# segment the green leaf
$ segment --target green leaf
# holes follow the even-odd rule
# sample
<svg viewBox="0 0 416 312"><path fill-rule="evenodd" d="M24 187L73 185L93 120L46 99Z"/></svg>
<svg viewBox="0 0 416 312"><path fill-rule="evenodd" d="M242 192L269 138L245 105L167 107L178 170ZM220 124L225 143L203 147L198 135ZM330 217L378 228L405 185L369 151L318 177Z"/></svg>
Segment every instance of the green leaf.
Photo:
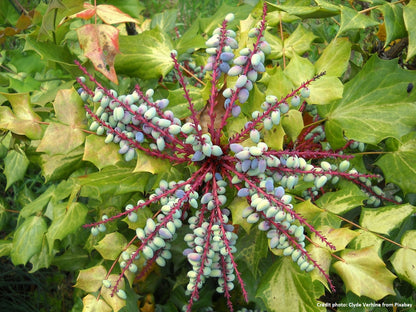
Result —
<svg viewBox="0 0 416 312"><path fill-rule="evenodd" d="M83 311L86 312L111 312L112 308L102 299L96 300L98 299L94 296L90 294L89 294L82 299L83 307Z"/></svg>
<svg viewBox="0 0 416 312"><path fill-rule="evenodd" d="M325 311L324 307L318 307L317 300L324 292L322 286L313 283L310 274L300 271L297 265L288 257L280 257L269 269L261 280L256 296L262 299L269 311L273 311L278 307L283 307L286 312L302 312Z"/></svg>
<svg viewBox="0 0 416 312"><path fill-rule="evenodd" d="M138 76L144 79L158 78L161 76L165 76L173 67L173 62L171 58L171 52L173 48L172 41L168 35L157 28L153 29L134 36L120 36L119 41L121 54L116 55L115 64L117 72L133 76Z"/></svg>
<svg viewBox="0 0 416 312"><path fill-rule="evenodd" d="M229 208L232 213L233 217L233 224L239 225L244 229L246 233L250 233L250 230L252 225L247 222L246 219L243 218L241 214L244 209L249 206L246 199L244 198L239 197L235 197L231 203L230 202Z"/></svg>
<svg viewBox="0 0 416 312"><path fill-rule="evenodd" d="M180 88L170 91L169 92L168 99L170 103L168 107L174 114L176 118L182 119L191 115L189 108L189 102L185 99L184 95L184 91ZM209 90L206 85L203 89L187 85L187 88L195 110L198 111L202 109L206 105L206 101L203 96L208 94Z"/></svg>
<svg viewBox="0 0 416 312"><path fill-rule="evenodd" d="M380 60L377 56L373 56L355 77L345 85L343 98L331 104L322 110L318 107L320 115L327 118L326 127L327 137L333 148L343 147L338 138L344 134L347 138L371 144L375 144L388 137L394 137L398 139L413 130L416 107L414 103L416 99L416 93L407 94L406 90L409 81L414 81L416 77L415 73L401 69L395 60L388 61Z"/></svg>
<svg viewBox="0 0 416 312"><path fill-rule="evenodd" d="M347 37L341 38L336 37L326 46L324 50L315 64L316 71L317 73L326 72L326 75L331 76L341 77L346 70L348 66L351 53L351 43Z"/></svg>
<svg viewBox="0 0 416 312"><path fill-rule="evenodd" d="M287 66L284 71L287 77L292 81L295 86L300 86L300 85L313 77L315 73L315 69L312 63L306 58L301 57L296 54L293 54L292 58Z"/></svg>
<svg viewBox="0 0 416 312"><path fill-rule="evenodd" d="M238 246L237 245L238 254L236 258L237 262L239 260L247 264L248 268L256 279L259 277L260 271L259 264L261 260L267 256L268 252L268 240L265 234L261 231L253 230L254 231L239 233Z"/></svg>
<svg viewBox="0 0 416 312"><path fill-rule="evenodd" d="M334 214L324 210L316 206L310 202L310 200L305 201L295 205L294 206L295 211L304 217L308 222L310 224L316 228L317 227L326 225L330 226L334 228L338 228L341 224L341 220L334 215Z"/></svg>
<svg viewBox="0 0 416 312"><path fill-rule="evenodd" d="M83 270L80 270L76 283L74 286L87 292L96 292L102 286L102 282L105 278L107 271L104 266L100 265L99 266L95 266L91 268Z"/></svg>
<svg viewBox="0 0 416 312"><path fill-rule="evenodd" d="M167 159L153 157L142 151L136 149L137 155L138 153L136 166L133 172L138 173L142 172L146 172L153 173L153 174L165 172L170 168L171 164Z"/></svg>
<svg viewBox="0 0 416 312"><path fill-rule="evenodd" d="M344 87L341 81L337 77L333 76L324 76L312 82L309 86L310 92L310 97L306 100L311 104L326 104L330 103L335 100L341 99L343 94Z"/></svg>
<svg viewBox="0 0 416 312"><path fill-rule="evenodd" d="M143 192L149 182L150 174L142 173L132 173L131 168L123 168L111 166L102 169L101 171L76 178L76 183L81 186L81 196L94 198L95 199L102 200L103 195L110 195L115 196L127 193L136 192Z"/></svg>
<svg viewBox="0 0 416 312"><path fill-rule="evenodd" d="M53 209L54 215L51 225L48 230L47 236L50 250L52 250L53 246L55 240L61 240L70 234L78 230L82 230L82 226L85 222L85 219L88 212L88 208L83 204L77 202L69 203L66 202L57 204Z"/></svg>
<svg viewBox="0 0 416 312"><path fill-rule="evenodd" d="M0 94L7 98L12 107L11 111L9 107L4 106L0 106L0 128L7 129L17 134L26 135L30 139L40 139L42 135L42 128L38 122L42 119L35 113L34 113L30 103L30 97L29 93L16 93L12 94L0 92Z"/></svg>
<svg viewBox="0 0 416 312"><path fill-rule="evenodd" d="M46 235L44 235L42 241L41 249L39 253L35 254L34 256L30 258L30 263L32 263L32 267L30 271L28 272L33 273L43 268L48 268L50 265L54 255L53 252L49 252L48 244L47 242Z"/></svg>
<svg viewBox="0 0 416 312"><path fill-rule="evenodd" d="M384 47L387 47L392 41L406 37L406 30L403 18L403 7L399 5L390 3L386 3L386 4L380 7L379 9L383 14L386 33L386 38L385 42Z"/></svg>
<svg viewBox="0 0 416 312"><path fill-rule="evenodd" d="M340 27L338 32L338 36L343 33L350 30L363 29L380 24L370 17L364 14L362 14L350 8L341 5L341 22Z"/></svg>
<svg viewBox="0 0 416 312"><path fill-rule="evenodd" d="M265 38L271 47L271 54L267 55L267 58L272 59L278 59L282 57L283 55L283 43L281 39L275 35L271 34L266 29L265 34Z"/></svg>
<svg viewBox="0 0 416 312"><path fill-rule="evenodd" d="M164 10L162 13L158 13L152 16L151 27L152 28L158 27L159 29L163 29L163 31L168 32L174 29L176 25L176 18L178 13L178 9L172 9L168 10Z"/></svg>
<svg viewBox="0 0 416 312"><path fill-rule="evenodd" d="M396 251L390 259L391 262L399 278L408 282L414 287L416 287L416 270L415 266L416 250L416 230L412 230L406 232L403 236L401 242L404 247Z"/></svg>
<svg viewBox="0 0 416 312"><path fill-rule="evenodd" d="M307 51L311 50L311 45L313 41L317 38L312 32L308 30L301 24L299 24L295 31L284 41L284 52L287 57L292 58L294 53L301 55Z"/></svg>
<svg viewBox="0 0 416 312"><path fill-rule="evenodd" d="M6 202L3 198L0 198L0 232L6 226L9 220L9 212L6 210L9 209L9 208Z"/></svg>
<svg viewBox="0 0 416 312"><path fill-rule="evenodd" d="M42 152L46 153L50 155L65 155L72 151L83 143L85 139L85 134L82 130L73 125L66 125L54 122L50 122L40 143L37 148L36 152Z"/></svg>
<svg viewBox="0 0 416 312"><path fill-rule="evenodd" d="M40 212L48 203L53 196L54 196L56 187L55 185L51 185L37 198L33 201L24 206L21 211L20 214L21 217L26 218L33 214Z"/></svg>
<svg viewBox="0 0 416 312"><path fill-rule="evenodd" d="M326 193L322 196L316 201L316 205L326 210L336 214L342 214L352 209L362 205L363 201L368 198L356 185L349 183L343 186L340 191Z"/></svg>
<svg viewBox="0 0 416 312"><path fill-rule="evenodd" d="M267 89L265 93L267 95L273 95L277 97L277 98L281 98L285 96L295 88L292 82L283 71L281 67L272 69L270 72L266 68L266 73L265 73L259 83L263 83L267 85Z"/></svg>
<svg viewBox="0 0 416 312"><path fill-rule="evenodd" d="M11 252L11 259L14 265L26 264L30 258L41 251L43 238L44 234L47 230L47 225L44 217L38 216L33 216L28 218L21 224L17 228L14 234L13 241L13 248Z"/></svg>
<svg viewBox="0 0 416 312"><path fill-rule="evenodd" d="M114 232L110 234L106 234L104 238L95 246L95 248L101 255L104 259L111 260L115 260L120 254L124 249L126 247L127 241L125 237L121 234L117 232Z"/></svg>
<svg viewBox="0 0 416 312"><path fill-rule="evenodd" d="M302 6L303 5L296 5L288 4L276 5L269 2L267 4L278 9L286 12L291 15L297 16L303 19L312 18L324 18L334 16L339 14L339 9L337 6L328 4L327 6L322 0L321 5L317 6L311 6L310 4Z"/></svg>
<svg viewBox="0 0 416 312"><path fill-rule="evenodd" d="M355 238L353 239L349 245L350 248L358 250L361 249L368 247L374 247L377 251L380 257L382 256L381 250L382 244L384 240L373 233L372 233L367 230L365 230L357 229L356 231L359 235Z"/></svg>
<svg viewBox="0 0 416 312"><path fill-rule="evenodd" d="M347 291L351 291L360 296L366 296L375 300L379 300L388 295L396 295L393 286L393 282L396 276L386 269L385 263L379 257L375 248L373 246L359 250L344 250L340 256L346 262L340 261L334 263L333 267L344 282Z"/></svg>
<svg viewBox="0 0 416 312"><path fill-rule="evenodd" d="M406 58L406 62L410 60L415 54L416 56L416 21L414 17L415 15L416 17L416 0L411 0L403 9L403 17L406 28L408 35L408 39L409 41L408 45L408 49Z"/></svg>
<svg viewBox="0 0 416 312"><path fill-rule="evenodd" d="M105 167L114 165L119 162L123 160L122 156L118 153L118 145L114 144L106 144L103 139L103 137L93 134L86 137L85 144L85 148L83 158L84 161L89 161L94 164L97 168L101 169Z"/></svg>
<svg viewBox="0 0 416 312"><path fill-rule="evenodd" d="M284 131L289 137L292 141L295 141L297 137L301 132L302 131L304 126L302 114L300 111L292 109L286 114L285 114L283 119L282 120L282 126Z"/></svg>
<svg viewBox="0 0 416 312"><path fill-rule="evenodd" d="M23 179L29 164L29 161L23 151L10 150L4 160L4 173L7 179L6 191L14 182Z"/></svg>
<svg viewBox="0 0 416 312"><path fill-rule="evenodd" d="M9 257L13 248L13 243L11 241L7 240L0 240L0 257L4 257L5 256Z"/></svg>
<svg viewBox="0 0 416 312"><path fill-rule="evenodd" d="M373 208L363 208L360 219L360 225L365 228L371 231L383 234L388 234L394 229L398 227L408 217L412 214L416 212L416 207L409 204L404 204L402 205L397 205L387 206L375 209Z"/></svg>
<svg viewBox="0 0 416 312"><path fill-rule="evenodd" d="M414 181L416 181L416 169L414 165L414 159L416 159L416 133L411 133L403 138L402 137L402 142L398 142L398 144L394 145L394 149L381 157L375 164L381 168L387 182L391 182L397 184L405 194L410 193L414 193Z"/></svg>

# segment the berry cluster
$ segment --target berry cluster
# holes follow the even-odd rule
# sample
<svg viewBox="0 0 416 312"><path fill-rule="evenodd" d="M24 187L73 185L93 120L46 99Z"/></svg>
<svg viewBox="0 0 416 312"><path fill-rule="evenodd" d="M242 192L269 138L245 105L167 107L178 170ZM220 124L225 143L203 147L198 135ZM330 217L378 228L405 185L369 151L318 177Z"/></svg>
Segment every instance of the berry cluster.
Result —
<svg viewBox="0 0 416 312"><path fill-rule="evenodd" d="M227 29L227 25L235 16L228 14L222 24L206 42L209 59L203 71L210 74L211 90L207 103L208 125L202 126L189 94L175 50L171 55L185 97L189 104L190 118L186 121L179 120L168 108L169 101L165 99L154 100L154 91L150 89L144 92L137 85L132 93L119 96L116 91L104 88L82 66L78 65L97 87L94 91L88 88L83 78L77 79L81 87L79 92L86 105L87 114L91 120L90 130L105 136L105 142L119 144L119 152L128 161L135 158L137 149L155 157L166 159L176 165L182 164L193 168L189 177L181 181L160 181L159 185L147 199L138 201L136 205L127 205L124 212L110 217L104 216L101 221L86 225L94 235L106 230L105 224L124 216L133 222L137 220L138 210L148 206L159 207L153 218L147 219L145 228L136 228L136 237L139 241L133 253L122 252L120 266L123 272L114 286L106 280L102 285L113 288L113 293L124 299L127 295L118 286L126 270L140 275L147 271L154 262L163 267L172 256L170 248L177 235L177 230L187 223L189 231L184 238L188 248L183 251L191 267L186 292L190 297L187 311L191 310L194 301L198 299L200 290L208 278L217 278L217 292L224 294L232 311L231 294L237 280L240 285L243 296L248 300L243 281L234 258L238 233L232 224L233 218L228 206L232 199L228 194L233 194L246 199L248 204L242 215L249 224L257 224L258 229L267 233L270 248L283 250L283 256L288 256L299 265L300 269L308 272L316 268L327 278L330 288L334 288L328 275L306 251L307 231L316 235L330 248L335 248L294 209L293 197L285 192L294 189L301 179L308 185L302 194L303 198L313 200L322 194L329 181L335 185L341 178L354 182L378 200L384 200L381 190L372 186L370 181L375 175L360 174L354 169L350 169L349 156L340 151L323 150L321 143L325 138L324 126L318 124L309 128L298 137L299 144L288 144L285 150L272 150L264 141L264 133L279 125L290 109L305 110L310 91L308 87L319 75L304 83L285 97L280 99L273 95L266 96L260 111L253 111L250 119L241 131L226 139L223 130L229 118L236 117L241 113L241 106L247 101L254 84L265 70L265 59L272 49L263 37L266 24L266 6L264 6L262 20L257 26L249 31L249 36L255 40L252 46L239 49L235 31ZM215 112L219 96L224 98L224 114L218 117ZM135 261L141 257L145 259L143 267L139 269ZM221 83L221 76L232 85L227 87ZM318 116L310 109L317 121Z"/></svg>

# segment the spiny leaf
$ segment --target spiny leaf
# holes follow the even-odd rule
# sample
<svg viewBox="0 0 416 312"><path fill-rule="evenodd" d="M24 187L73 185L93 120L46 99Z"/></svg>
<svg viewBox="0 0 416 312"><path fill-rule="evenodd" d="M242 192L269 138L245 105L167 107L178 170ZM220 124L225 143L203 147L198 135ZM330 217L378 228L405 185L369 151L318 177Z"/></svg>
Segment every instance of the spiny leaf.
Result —
<svg viewBox="0 0 416 312"><path fill-rule="evenodd" d="M82 299L83 305L83 311L86 312L111 312L112 308L102 299L97 300L97 298L90 294L89 294Z"/></svg>
<svg viewBox="0 0 416 312"><path fill-rule="evenodd" d="M397 277L386 269L385 263L379 257L374 247L368 247L360 250L344 250L340 256L345 261L339 261L334 263L333 267L343 280L347 291L351 291L360 296L366 296L375 300L379 300L388 295L396 295L393 286L393 280Z"/></svg>
<svg viewBox="0 0 416 312"><path fill-rule="evenodd" d="M338 32L338 35L350 30L363 29L380 24L373 19L350 8L345 6L341 6L341 23L340 28Z"/></svg>
<svg viewBox="0 0 416 312"><path fill-rule="evenodd" d="M407 31L409 40L406 61L409 61L415 54L416 56L416 22L414 17L416 14L416 0L411 0L403 9L403 17L404 21Z"/></svg>
<svg viewBox="0 0 416 312"><path fill-rule="evenodd" d="M400 278L408 282L416 288L416 269L415 265L416 251L416 230L411 231L407 231L403 236L401 242L404 247L396 251L390 259L391 262L396 272Z"/></svg>
<svg viewBox="0 0 416 312"><path fill-rule="evenodd" d="M363 208L361 216L360 221L361 226L368 229L368 230L383 234L389 234L392 230L396 228L408 217L412 214L416 212L416 207L409 204L405 204L401 205L397 205L387 206L375 209L373 208Z"/></svg>
<svg viewBox="0 0 416 312"><path fill-rule="evenodd" d="M47 225L44 217L39 216L33 216L28 218L21 224L17 228L14 234L13 241L13 248L10 256L12 261L15 266L21 264L25 265L31 257L41 251L42 245L42 239L44 234L47 230Z"/></svg>
<svg viewBox="0 0 416 312"><path fill-rule="evenodd" d="M89 135L85 141L85 148L83 158L84 161L89 161L94 164L97 168L101 169L105 167L114 165L123 160L122 156L118 152L117 145L113 144L108 144L104 143L102 137L95 135Z"/></svg>
<svg viewBox="0 0 416 312"><path fill-rule="evenodd" d="M346 38L340 38L336 37L327 45L322 53L319 58L314 65L317 73L326 72L326 76L333 76L340 77L347 69L351 53L351 42Z"/></svg>
<svg viewBox="0 0 416 312"><path fill-rule="evenodd" d="M310 275L304 272L300 271L297 265L292 260L287 257L282 257L275 262L265 274L259 285L256 296L261 298L267 306L273 309L273 307L284 307L285 311L292 312L302 312L325 311L324 307L317 307L316 300L324 293L322 286L312 283Z"/></svg>
<svg viewBox="0 0 416 312"><path fill-rule="evenodd" d="M101 265L97 266L95 266L84 270L80 270L79 275L78 275L76 284L73 286L79 288L87 292L95 292L102 286L102 282L105 277L107 273L107 270Z"/></svg>
<svg viewBox="0 0 416 312"><path fill-rule="evenodd" d="M399 68L395 60L387 61L379 59L377 56L373 56L353 79L345 85L343 98L322 109L318 105L318 111L322 117L328 118L326 125L326 135L333 148L342 147L343 143L339 142L338 137L344 134L347 138L371 144L375 144L388 137L394 137L398 139L413 130L416 111L415 101L416 93L407 94L406 90L409 81L414 81L416 74Z"/></svg>
<svg viewBox="0 0 416 312"><path fill-rule="evenodd" d="M387 182L391 182L397 184L405 194L414 192L414 182L416 179L416 169L414 165L414 159L416 159L416 137L415 133L410 133L410 134L402 138L402 141L395 144L391 144L393 150L382 156L376 163L382 170Z"/></svg>
<svg viewBox="0 0 416 312"><path fill-rule="evenodd" d="M317 38L312 32L308 30L301 24L295 30L284 42L284 52L287 57L292 58L296 52L296 54L301 55L307 51L310 50L312 42Z"/></svg>
<svg viewBox="0 0 416 312"><path fill-rule="evenodd" d="M101 255L104 259L111 260L115 260L120 254L122 250L126 247L127 241L125 237L121 234L117 232L113 232L115 233L106 234L104 238L95 246L95 248Z"/></svg>
<svg viewBox="0 0 416 312"><path fill-rule="evenodd" d="M386 3L386 4L380 7L379 9L383 14L385 26L386 34L386 38L385 42L384 47L387 47L392 41L396 39L400 39L406 36L406 30L403 18L403 7L399 5L390 3Z"/></svg>
<svg viewBox="0 0 416 312"><path fill-rule="evenodd" d="M117 84L118 80L114 67L114 62L116 55L120 53L119 49L118 34L119 33L118 29L110 25L98 24L86 24L77 29L77 33L81 47L84 51L85 56L91 60L96 70L100 72L111 81Z"/></svg>

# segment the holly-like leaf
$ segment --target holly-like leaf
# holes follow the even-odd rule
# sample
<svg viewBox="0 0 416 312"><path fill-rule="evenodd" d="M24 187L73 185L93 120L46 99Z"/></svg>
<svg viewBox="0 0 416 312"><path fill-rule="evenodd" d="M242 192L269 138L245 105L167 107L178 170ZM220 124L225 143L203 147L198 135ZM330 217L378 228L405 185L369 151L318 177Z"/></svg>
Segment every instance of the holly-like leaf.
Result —
<svg viewBox="0 0 416 312"><path fill-rule="evenodd" d="M348 183L343 186L339 191L326 193L322 196L316 201L316 205L326 210L336 214L342 214L352 209L362 205L363 201L368 198L358 187L353 184Z"/></svg>
<svg viewBox="0 0 416 312"><path fill-rule="evenodd" d="M264 275L257 290L256 296L261 298L266 305L268 310L272 311L279 307L284 307L284 310L290 312L306 312L325 311L325 308L320 307L316 304L317 300L324 293L322 285L313 283L310 274L300 271L297 265L288 257L282 257L276 261Z"/></svg>
<svg viewBox="0 0 416 312"><path fill-rule="evenodd" d="M294 85L298 86L310 79L314 77L315 71L314 65L306 58L301 57L295 53L290 61L288 65L285 69L284 72L288 78L292 81Z"/></svg>
<svg viewBox="0 0 416 312"><path fill-rule="evenodd" d="M33 216L28 218L21 224L17 228L14 234L13 241L13 248L10 255L12 261L14 265L26 264L30 258L41 251L43 238L44 234L47 230L47 225L44 217L38 216Z"/></svg>
<svg viewBox="0 0 416 312"><path fill-rule="evenodd" d="M50 250L52 250L55 239L61 240L70 234L76 231L81 229L82 224L84 224L86 216L88 212L88 208L83 204L77 202L71 203L64 202L56 205L53 209L54 211L54 215L51 226L49 227L47 235Z"/></svg>
<svg viewBox="0 0 416 312"><path fill-rule="evenodd" d="M265 234L260 231L254 231L254 230L249 233L244 233L238 241L237 249L239 250L238 257L237 255L236 260L239 260L245 263L255 278L259 277L260 271L259 266L260 260L266 257L268 253L268 247L267 238Z"/></svg>
<svg viewBox="0 0 416 312"><path fill-rule="evenodd" d="M294 210L308 220L308 223L315 227L323 226L326 225L330 226L334 228L338 228L341 224L341 220L336 216L332 213L324 210L316 206L309 201L309 200L296 204Z"/></svg>
<svg viewBox="0 0 416 312"><path fill-rule="evenodd" d="M294 32L285 40L283 45L284 47L284 52L287 57L292 58L294 53L301 55L307 51L310 50L312 42L317 38L312 32L308 30L300 23Z"/></svg>
<svg viewBox="0 0 416 312"><path fill-rule="evenodd" d="M98 265L100 266L95 266L88 269L82 270L80 270L76 283L74 286L87 292L96 292L102 286L102 282L105 278L107 271L102 265Z"/></svg>
<svg viewBox="0 0 416 312"><path fill-rule="evenodd" d="M307 100L308 103L313 104L327 104L342 98L344 87L341 81L337 77L331 76L324 76L312 82L309 86L310 92L311 92L310 96Z"/></svg>
<svg viewBox="0 0 416 312"><path fill-rule="evenodd" d="M116 64L117 72L123 73L132 76L138 76L144 79L160 78L160 76L165 76L173 67L173 63L171 57L171 52L173 48L172 42L169 36L158 28L149 30L135 36L120 36L120 50L122 54L116 56Z"/></svg>
<svg viewBox="0 0 416 312"><path fill-rule="evenodd" d="M338 35L350 30L363 29L380 24L375 20L368 16L360 13L350 8L341 5L341 23L339 28Z"/></svg>
<svg viewBox="0 0 416 312"><path fill-rule="evenodd" d="M90 294L89 294L82 299L83 305L83 311L86 312L111 312L112 308L102 299L97 300L97 298Z"/></svg>
<svg viewBox="0 0 416 312"><path fill-rule="evenodd" d="M6 177L7 181L6 190L15 182L24 178L29 162L28 158L26 156L23 151L11 150L7 154L6 158L4 160L4 173Z"/></svg>
<svg viewBox="0 0 416 312"><path fill-rule="evenodd" d="M400 39L406 36L406 30L403 17L403 6L387 3L379 8L379 9L383 14L386 34L386 38L385 42L384 47L387 47L392 41L396 39Z"/></svg>
<svg viewBox="0 0 416 312"><path fill-rule="evenodd" d="M147 172L155 174L156 173L160 173L168 171L171 165L171 163L166 159L153 157L140 150L135 150L138 154L136 166L133 172L139 173L142 172Z"/></svg>
<svg viewBox="0 0 416 312"><path fill-rule="evenodd" d="M409 61L415 54L416 56L416 22L414 17L416 14L416 0L411 0L403 9L403 17L405 25L407 30L409 42L408 45L408 49L406 59L406 61Z"/></svg>
<svg viewBox="0 0 416 312"><path fill-rule="evenodd" d="M351 53L351 43L347 37L343 38L336 37L327 45L322 53L319 58L314 65L317 73L325 72L327 76L333 76L340 77L347 69Z"/></svg>
<svg viewBox="0 0 416 312"><path fill-rule="evenodd" d="M391 150L380 158L376 163L382 170L387 182L391 182L397 184L405 194L414 192L414 182L416 178L416 169L414 165L414 159L416 159L416 133L411 133L404 137L401 142L397 141L396 144L390 144Z"/></svg>
<svg viewBox="0 0 416 312"><path fill-rule="evenodd" d="M159 29L162 29L167 32L172 30L175 28L176 24L176 20L178 12L178 10L176 9L173 9L169 10L164 10L163 12L156 14L152 17L151 26L151 28L159 27Z"/></svg>
<svg viewBox="0 0 416 312"><path fill-rule="evenodd" d="M366 296L375 300L379 300L388 295L396 295L393 286L393 281L396 277L386 267L385 263L379 257L375 248L373 247L368 247L360 250L352 250L348 249L343 251L340 256L345 261L339 261L334 263L333 267L343 280L347 291L351 291L360 296Z"/></svg>
<svg viewBox="0 0 416 312"><path fill-rule="evenodd" d="M299 5L288 4L276 5L269 2L268 3L270 6L275 7L286 12L291 15L297 16L302 19L313 18L324 18L333 16L338 15L340 10L337 6L329 4L329 2L326 6L324 1L318 1L321 2L319 6L313 6L309 4L307 5L303 5L299 4Z"/></svg>
<svg viewBox="0 0 416 312"><path fill-rule="evenodd" d="M358 250L361 249L368 247L374 247L377 251L380 257L382 256L381 251L381 247L384 240L373 233L370 232L365 230L364 230L359 229L355 231L359 234L356 238L353 239L349 245L350 248Z"/></svg>
<svg viewBox="0 0 416 312"><path fill-rule="evenodd" d="M30 139L40 139L42 135L42 128L38 122L42 119L35 113L34 113L30 103L30 97L29 93L16 93L12 94L0 92L10 103L12 107L12 111L8 106L0 106L0 128L9 130L14 133L27 136Z"/></svg>
<svg viewBox="0 0 416 312"><path fill-rule="evenodd" d="M369 230L375 232L383 234L388 234L394 229L398 227L408 217L412 214L416 212L416 207L409 204L405 204L401 205L397 205L387 206L375 209L373 208L363 208L362 211L360 221L360 225Z"/></svg>
<svg viewBox="0 0 416 312"><path fill-rule="evenodd" d="M412 230L405 233L402 238L401 243L404 247L396 251L390 259L391 262L399 278L404 280L408 282L416 288L416 268L415 264L416 254L416 230Z"/></svg>
<svg viewBox="0 0 416 312"><path fill-rule="evenodd" d="M119 43L118 41L119 33L118 29L110 25L100 24L86 24L77 29L77 33L80 45L84 52L85 56L91 60L96 70L102 73L108 79L117 84L118 80L114 67L115 56L120 53L119 48Z"/></svg>
<svg viewBox="0 0 416 312"><path fill-rule="evenodd" d="M111 260L115 260L120 254L126 246L127 242L126 238L121 234L117 232L112 232L114 233L106 234L105 236L95 247L95 248L101 255L104 259Z"/></svg>
<svg viewBox="0 0 416 312"><path fill-rule="evenodd" d="M286 114L282 120L282 126L285 133L294 141L301 132L302 131L304 126L302 114L300 111L291 109L287 114Z"/></svg>
<svg viewBox="0 0 416 312"><path fill-rule="evenodd" d="M177 89L169 92L168 100L170 101L169 108L174 114L177 118L182 119L186 117L190 116L191 112L189 109L189 102L185 99L184 95L183 90ZM188 91L193 104L196 111L203 109L206 103L206 99L203 98L206 93L208 95L209 90L206 85L203 89L191 86L187 86Z"/></svg>
<svg viewBox="0 0 416 312"><path fill-rule="evenodd" d="M85 148L83 158L84 161L89 161L94 164L97 168L101 169L105 167L114 165L119 162L123 160L122 156L118 153L118 148L116 144L107 144L103 141L102 137L95 135L89 135L86 139L85 144Z"/></svg>
<svg viewBox="0 0 416 312"><path fill-rule="evenodd" d="M125 306L126 306L126 300L124 300L120 298L112 293L113 289L109 288L103 287L101 293L105 301L110 305L114 312L117 312ZM114 286L119 277L117 274L112 274L107 278L111 283ZM122 279L118 285L118 289L124 289L125 285L124 279Z"/></svg>
<svg viewBox="0 0 416 312"><path fill-rule="evenodd" d="M416 93L407 94L407 84L416 78L415 73L401 69L395 60L388 61L380 60L377 56L373 56L356 76L344 86L343 98L322 109L318 105L318 111L320 115L327 118L326 127L326 135L333 148L342 147L342 143L337 138L344 134L347 138L371 144L375 144L388 137L394 137L398 139L413 130L416 107L414 103L416 99Z"/></svg>

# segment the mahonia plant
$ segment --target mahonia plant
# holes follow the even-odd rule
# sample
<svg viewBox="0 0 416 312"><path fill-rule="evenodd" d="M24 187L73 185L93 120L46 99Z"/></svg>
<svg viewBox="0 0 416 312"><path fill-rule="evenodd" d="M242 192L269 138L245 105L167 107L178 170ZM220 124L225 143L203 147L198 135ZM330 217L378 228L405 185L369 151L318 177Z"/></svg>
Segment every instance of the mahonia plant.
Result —
<svg viewBox="0 0 416 312"><path fill-rule="evenodd" d="M199 297L199 292L209 278L217 279L217 292L225 296L228 307L232 312L231 292L237 283L246 301L248 296L235 259L238 235L233 223L233 216L227 206L231 194L247 199L247 208L242 211L242 217L266 233L270 249L282 250L284 256L290 257L303 271L319 270L328 281L330 288L336 291L329 276L306 250L307 232L315 234L331 249L336 249L326 238L293 209L293 196L287 193L302 180L311 185L302 194L303 199L315 200L324 192L327 185L334 185L341 179L352 181L368 193L368 202L377 205L383 200L388 200L377 186L372 186L371 179L379 176L360 173L349 165L351 156L343 152L349 148L363 148L362 143L350 141L344 148L335 151L325 142L325 131L313 106L306 103L310 93L309 84L319 78L323 73L305 82L281 99L269 94L261 106L262 110L252 112L251 119L241 130L230 137L225 137L224 129L231 118L238 117L256 82L265 70L265 57L272 49L263 36L266 26L266 5L261 20L247 35L255 41L251 47L240 48L236 39L236 33L226 27L234 18L234 14L228 14L221 25L206 42L208 58L204 71L209 79L211 88L205 109L208 117L207 125L202 124L191 97L175 51L171 55L177 77L189 106L190 116L187 120L180 120L168 109L169 99L154 99L154 89L144 91L137 85L131 94L120 95L102 85L77 62L87 77L98 86L94 91L87 87L84 76L78 79L80 95L86 104L85 108L91 121L90 130L105 136L105 142L117 144L126 161L134 159L138 150L157 158L166 159L174 165L183 164L192 168L189 178L179 181L160 180L159 185L147 199L139 200L136 205L128 204L123 212L113 216L104 215L100 221L85 225L93 235L106 231L107 223L126 216L134 223L138 218L137 211L145 207L159 207L153 218L148 218L144 227L136 229L137 246L131 241L120 256L121 273L115 284L105 279L102 286L112 289L112 294L126 300L126 292L119 286L128 270L142 278L154 263L163 267L172 256L170 249L176 238L178 229L184 226L190 229L184 238L188 248L182 251L190 265L186 290L189 300L186 311L191 311L193 304ZM265 132L280 124L290 108L314 115L314 123L299 135L296 141L288 144L283 150L272 150L263 140ZM144 266L139 270L136 259L145 258ZM223 105L223 114L219 115L217 105Z"/></svg>

